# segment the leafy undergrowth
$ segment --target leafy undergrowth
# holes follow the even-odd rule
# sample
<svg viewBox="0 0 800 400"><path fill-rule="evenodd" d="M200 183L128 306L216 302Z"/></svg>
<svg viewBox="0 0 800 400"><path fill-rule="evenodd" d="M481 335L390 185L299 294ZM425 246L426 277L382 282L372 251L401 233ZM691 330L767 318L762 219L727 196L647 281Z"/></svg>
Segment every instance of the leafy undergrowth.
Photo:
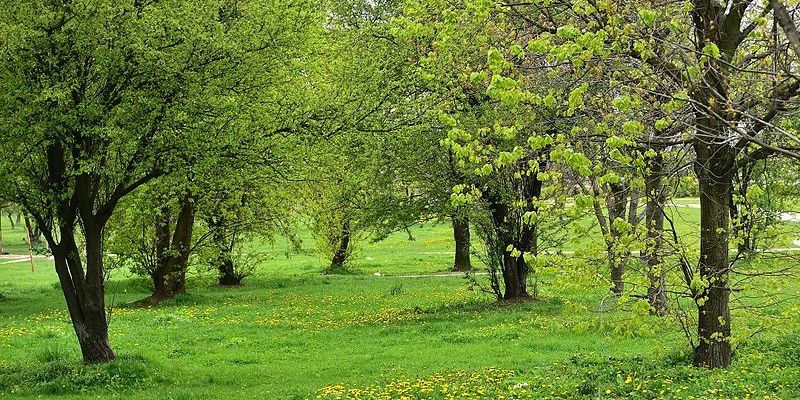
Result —
<svg viewBox="0 0 800 400"><path fill-rule="evenodd" d="M454 371L411 379L397 379L384 384L361 387L347 387L343 385L329 385L318 390L315 398L322 400L345 399L598 399L800 399L800 366L796 359L800 353L796 346L799 342L790 343L783 339L778 343L759 342L741 350L740 358L730 369L709 371L690 367L690 356L677 353L657 360L638 357L621 358L602 356L595 353L579 354L550 366L523 371L502 370L492 368L480 371Z"/></svg>
<svg viewBox="0 0 800 400"><path fill-rule="evenodd" d="M68 352L56 349L47 349L37 354L36 361L6 365L0 362L0 393L24 396L39 395L61 395L95 393L99 391L117 392L140 389L150 385L166 382L159 369L143 356L121 356L114 362L98 365L87 365L82 363L79 358Z"/></svg>

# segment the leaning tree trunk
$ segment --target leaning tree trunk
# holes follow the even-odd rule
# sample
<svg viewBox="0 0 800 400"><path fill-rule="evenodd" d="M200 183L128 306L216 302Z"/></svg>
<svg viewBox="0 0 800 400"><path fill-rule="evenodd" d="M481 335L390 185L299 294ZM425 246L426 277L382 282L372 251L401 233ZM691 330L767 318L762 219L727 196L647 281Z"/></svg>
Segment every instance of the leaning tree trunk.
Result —
<svg viewBox="0 0 800 400"><path fill-rule="evenodd" d="M41 240L42 233L37 224L31 222L31 218L26 213L24 217L24 223L30 237L30 244L33 246L40 244Z"/></svg>
<svg viewBox="0 0 800 400"><path fill-rule="evenodd" d="M452 218L452 224L455 243L455 253L454 264L452 270L458 272L468 271L472 269L470 257L470 249L471 245L470 240L470 230L469 221L466 217L455 215Z"/></svg>
<svg viewBox="0 0 800 400"><path fill-rule="evenodd" d="M11 212L8 212L7 215L8 219L10 224L11 230L15 230L16 228L14 220Z"/></svg>
<svg viewBox="0 0 800 400"><path fill-rule="evenodd" d="M648 161L648 170L645 174L645 189L646 193L645 222L647 230L645 244L644 255L649 283L647 296L651 311L655 315L665 315L668 309L668 303L666 295L666 275L663 264L664 226L664 208L665 200L663 184L664 168L663 155L659 153L655 157Z"/></svg>
<svg viewBox="0 0 800 400"><path fill-rule="evenodd" d="M94 364L114 360L115 356L109 343L108 328L104 299L104 274L102 256L102 229L97 223L84 221L84 228L86 251L86 274L84 274L80 252L74 237L75 227L65 223L60 230L61 240L58 244L50 242L53 253L55 267L68 308L70 316L81 350L84 362Z"/></svg>

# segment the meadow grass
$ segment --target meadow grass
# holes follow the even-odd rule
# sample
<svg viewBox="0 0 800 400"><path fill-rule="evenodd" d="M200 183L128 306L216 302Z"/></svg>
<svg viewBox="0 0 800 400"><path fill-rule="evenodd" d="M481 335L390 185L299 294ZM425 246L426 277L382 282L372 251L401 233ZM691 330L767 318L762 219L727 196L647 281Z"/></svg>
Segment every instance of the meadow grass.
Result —
<svg viewBox="0 0 800 400"><path fill-rule="evenodd" d="M209 271L194 271L190 277L188 293L156 307L140 308L130 304L148 295L147 282L120 270L113 271L107 286L111 342L121 360L100 367L83 366L50 260L37 260L34 274L26 263L0 264L0 398L134 398L138 399L253 398L277 399L334 398L530 399L551 398L674 398L691 399L800 398L800 309L796 279L766 278L760 284L781 291L784 302L760 310L734 309L735 363L728 371L703 371L690 367L689 347L676 320L651 317L641 312L635 297L614 301L603 284L604 265L584 262L580 268L547 268L538 272L539 302L501 304L460 276L405 277L446 271L450 268L452 243L449 225L428 224L412 229L413 241L400 232L381 242L361 245L352 275L320 275L326 261L310 253L292 254L286 242L253 245L270 256L240 288L217 288ZM690 224L697 210L675 210ZM485 285L485 275L474 277Z"/></svg>

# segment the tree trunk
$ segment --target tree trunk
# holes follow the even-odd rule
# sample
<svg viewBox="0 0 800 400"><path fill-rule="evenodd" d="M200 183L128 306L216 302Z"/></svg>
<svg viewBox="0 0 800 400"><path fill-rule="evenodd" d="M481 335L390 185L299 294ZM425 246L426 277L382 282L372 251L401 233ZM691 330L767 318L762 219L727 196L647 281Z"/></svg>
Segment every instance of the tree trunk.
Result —
<svg viewBox="0 0 800 400"><path fill-rule="evenodd" d="M707 288L699 293L696 300L698 308L698 341L694 355L694 365L710 368L724 368L729 366L731 361L731 346L730 342L731 328L730 321L728 277L730 267L729 262L730 206L735 155L734 149L726 144L709 143L706 138L695 142L695 151L697 156L696 167L700 190L701 222L699 275ZM721 132L722 128L716 120L701 118L705 132Z"/></svg>
<svg viewBox="0 0 800 400"><path fill-rule="evenodd" d="M541 196L543 183L536 178L536 174L529 174L513 184L514 192L520 195L529 206L522 209L514 209L504 201L498 193L486 193L491 215L493 234L497 239L490 243L497 248L489 250L497 254L497 261L502 271L504 291L502 298L506 300L521 300L535 298L536 292L532 295L528 292L527 280L531 271L522 254L530 253L538 256L538 226L528 224L523 221L523 215L529 211L536 211L536 207L530 204ZM510 245L519 255L508 250Z"/></svg>
<svg viewBox="0 0 800 400"><path fill-rule="evenodd" d="M237 274L232 254L233 246L235 238L231 238L226 234L223 221L217 220L217 223L212 226L214 242L217 247L218 253L216 262L218 271L218 284L221 286L235 286L241 284L242 277Z"/></svg>
<svg viewBox="0 0 800 400"><path fill-rule="evenodd" d="M11 230L14 230L15 228L15 224L13 219L12 214L11 212L8 212L7 215L11 228Z"/></svg>
<svg viewBox="0 0 800 400"><path fill-rule="evenodd" d="M172 297L176 294L185 292L185 276L191 249L191 243L195 216L194 203L190 197L184 196L180 201L180 209L172 231L172 219L170 210L168 206L163 208L155 227L156 240L157 264L151 274L153 282L153 293L148 302L153 304Z"/></svg>
<svg viewBox="0 0 800 400"><path fill-rule="evenodd" d="M226 257L225 259L221 260L218 267L219 271L219 279L218 284L221 286L236 286L241 284L241 280L235 272L235 267L233 261L230 257Z"/></svg>
<svg viewBox="0 0 800 400"><path fill-rule="evenodd" d="M102 229L95 222L84 222L84 232L86 248L86 272L84 276L79 249L74 238L74 227L61 227L61 243L56 246L52 243L56 271L64 294L70 316L81 350L84 362L94 364L110 361L116 359L108 339L108 328L104 300L104 274L102 256Z"/></svg>
<svg viewBox="0 0 800 400"><path fill-rule="evenodd" d="M454 264L452 270L458 272L468 271L472 269L470 257L470 249L471 245L470 240L470 232L469 219L455 215L452 218L453 233L455 242L455 255Z"/></svg>
<svg viewBox="0 0 800 400"><path fill-rule="evenodd" d="M28 231L30 235L30 244L33 246L39 245L41 241L41 235L42 237L41 231L38 226L38 224L32 223L30 217L25 213L24 220L25 226Z"/></svg>
<svg viewBox="0 0 800 400"><path fill-rule="evenodd" d="M529 268L522 257L514 257L508 252L506 252L503 259L504 263L503 274L505 291L504 296L504 300L528 299L533 297L528 293L527 286L527 280L529 273Z"/></svg>
<svg viewBox="0 0 800 400"><path fill-rule="evenodd" d="M158 300L173 297L172 286L169 280L172 265L168 262L171 240L171 214L169 206L163 206L155 222L156 248L156 265L151 273L151 277L153 282L153 290L151 300L158 301Z"/></svg>
<svg viewBox="0 0 800 400"><path fill-rule="evenodd" d="M734 203L732 199L730 205L732 224L732 237L736 239L737 243L738 252L743 254L748 253L752 253L755 249L755 239L753 235L755 221L753 219L752 211L757 207L749 202L747 196L756 160L748 160L741 168L737 168L737 172L734 176L738 185L735 185L737 194L740 198L739 204Z"/></svg>
<svg viewBox="0 0 800 400"><path fill-rule="evenodd" d="M646 207L645 212L645 222L647 230L644 253L644 258L647 268L647 274L649 282L648 293L648 301L653 315L665 315L668 309L668 303L666 294L665 271L663 267L664 219L663 209L665 201L663 187L664 161L659 149L658 155L648 161L648 170L645 174Z"/></svg>
<svg viewBox="0 0 800 400"><path fill-rule="evenodd" d="M195 207L193 199L187 196L181 199L180 206L181 208L176 223L175 233L173 234L172 246L177 252L173 274L172 284L174 293L185 293L186 289L186 274L188 267L189 258L191 254L191 249L193 230L195 219Z"/></svg>
<svg viewBox="0 0 800 400"><path fill-rule="evenodd" d="M342 227L339 244L332 258L331 264L328 269L328 272L332 272L343 268L347 260L349 254L350 238L350 224L349 220L345 220Z"/></svg>
<svg viewBox="0 0 800 400"><path fill-rule="evenodd" d="M630 189L628 184L610 184L608 193L606 197L606 201L608 212L608 234L606 238L607 252L608 257L611 281L613 285L611 289L615 296L620 297L624 291L624 274L626 265L626 259L625 255L620 253L618 247L622 235L615 222L618 219L625 219L626 210Z"/></svg>
<svg viewBox="0 0 800 400"><path fill-rule="evenodd" d="M607 243L607 250L610 272L610 277L612 284L611 291L616 297L620 297L624 292L625 285L624 281L625 263L624 257L617 254L615 243L612 241Z"/></svg>

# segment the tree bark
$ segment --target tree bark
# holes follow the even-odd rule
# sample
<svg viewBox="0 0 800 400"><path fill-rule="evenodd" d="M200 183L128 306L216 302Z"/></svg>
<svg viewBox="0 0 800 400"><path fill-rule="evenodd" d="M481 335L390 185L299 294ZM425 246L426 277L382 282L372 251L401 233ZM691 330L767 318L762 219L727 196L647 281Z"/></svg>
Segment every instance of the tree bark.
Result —
<svg viewBox="0 0 800 400"><path fill-rule="evenodd" d="M695 141L696 162L695 167L700 189L701 223L699 274L706 287L697 297L696 301L698 308L698 341L694 355L694 362L697 366L711 368L727 368L731 361L731 346L730 342L731 328L730 321L728 277L730 269L728 247L731 227L730 216L733 175L735 171L735 149L726 143L717 144L707 138L702 138ZM705 132L721 133L723 128L718 120L713 117L700 116L696 119Z"/></svg>
<svg viewBox="0 0 800 400"><path fill-rule="evenodd" d="M645 210L646 237L644 255L649 283L648 290L648 301L653 315L665 315L668 310L668 303L666 295L666 286L665 271L663 267L664 223L664 211L665 198L663 185L664 169L664 160L659 148L659 153L653 158L648 161L645 176L646 205Z"/></svg>
<svg viewBox="0 0 800 400"><path fill-rule="evenodd" d="M452 270L458 272L468 271L472 269L470 254L470 249L471 245L470 240L470 230L469 221L466 217L455 215L452 218L452 224L455 243L455 253L454 264Z"/></svg>
<svg viewBox="0 0 800 400"><path fill-rule="evenodd" d="M24 220L25 226L30 234L30 241L32 246L39 245L41 241L42 232L39 228L38 224L32 223L30 217L25 213Z"/></svg>
<svg viewBox="0 0 800 400"><path fill-rule="evenodd" d="M75 231L74 225L63 222L60 231L61 239L59 243L50 243L53 253L55 267L62 289L71 319L85 363L94 364L115 360L115 355L109 343L107 319L105 309L105 299L102 245L102 225L90 219L83 223L86 257L86 273L84 273L80 252L74 237Z"/></svg>
<svg viewBox="0 0 800 400"><path fill-rule="evenodd" d="M85 245L87 270L86 279L86 300L83 306L83 332L76 330L84 360L88 363L100 363L113 360L115 356L109 344L107 319L105 310L104 287L105 280L103 263L102 228L98 222L84 220L83 225ZM73 258L77 258L77 248L73 248Z"/></svg>
<svg viewBox="0 0 800 400"><path fill-rule="evenodd" d="M712 58L705 64L701 84L690 93L695 105L694 128L695 173L698 179L700 191L701 221L699 275L704 287L695 296L698 312L698 341L694 354L695 366L710 368L727 368L731 361L731 350L730 337L731 329L728 278L730 267L728 250L731 227L730 219L733 179L736 169L735 157L738 152L726 127L736 123L737 115L731 107L729 77L733 58L744 37L740 27L748 2L741 2L726 6L715 1L705 0L693 0L692 20L695 30L697 50L703 49L710 43L714 43L720 51L720 59Z"/></svg>

